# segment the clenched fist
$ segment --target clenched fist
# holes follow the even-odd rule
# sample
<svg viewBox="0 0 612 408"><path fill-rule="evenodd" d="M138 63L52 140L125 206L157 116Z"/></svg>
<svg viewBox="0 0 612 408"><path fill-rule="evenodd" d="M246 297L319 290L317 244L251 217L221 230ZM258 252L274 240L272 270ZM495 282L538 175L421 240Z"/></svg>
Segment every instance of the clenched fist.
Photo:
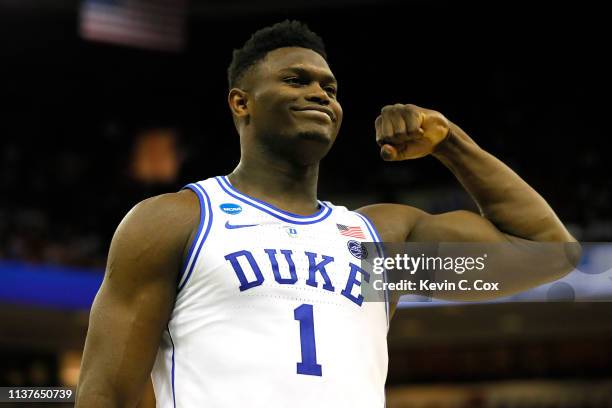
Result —
<svg viewBox="0 0 612 408"><path fill-rule="evenodd" d="M385 105L375 122L376 134L376 140L381 149L380 153L382 158L387 161L395 161L420 158L431 153L437 145L449 135L449 121L439 112L408 104Z"/></svg>

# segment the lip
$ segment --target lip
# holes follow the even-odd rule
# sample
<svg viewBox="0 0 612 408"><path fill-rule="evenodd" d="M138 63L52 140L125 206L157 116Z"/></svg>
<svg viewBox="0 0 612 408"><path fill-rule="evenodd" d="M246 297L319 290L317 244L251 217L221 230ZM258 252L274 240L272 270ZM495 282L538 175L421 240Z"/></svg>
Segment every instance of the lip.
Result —
<svg viewBox="0 0 612 408"><path fill-rule="evenodd" d="M336 118L335 115L332 110L321 106L304 106L306 107L297 108L293 108L293 110L298 111L316 111L324 113L328 115L332 122L336 122Z"/></svg>

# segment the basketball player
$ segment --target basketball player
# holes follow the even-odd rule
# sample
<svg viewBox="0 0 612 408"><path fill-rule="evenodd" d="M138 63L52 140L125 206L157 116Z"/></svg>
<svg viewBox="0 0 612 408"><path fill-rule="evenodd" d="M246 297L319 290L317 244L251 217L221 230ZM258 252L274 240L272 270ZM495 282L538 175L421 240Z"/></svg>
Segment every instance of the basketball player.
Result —
<svg viewBox="0 0 612 408"><path fill-rule="evenodd" d="M368 407L383 407L387 360L386 334L394 305L383 302L363 302L358 287L369 278L359 266L360 251L351 242L457 241L500 242L515 240L570 242L574 241L545 200L509 168L481 148L458 127L436 111L405 104L386 105L374 125L383 160L398 161L433 155L452 171L481 209L481 215L460 211L434 215L406 205L376 204L353 211L317 199L318 164L332 146L343 119L336 80L328 65L322 40L299 22L285 22L257 31L242 49L235 51L229 71L229 104L241 143L241 160L232 173L191 184L181 191L146 199L131 210L119 226L111 244L105 278L92 309L77 398L77 408L136 407L151 375L158 407ZM533 274L529 283L534 286L560 277Z"/></svg>

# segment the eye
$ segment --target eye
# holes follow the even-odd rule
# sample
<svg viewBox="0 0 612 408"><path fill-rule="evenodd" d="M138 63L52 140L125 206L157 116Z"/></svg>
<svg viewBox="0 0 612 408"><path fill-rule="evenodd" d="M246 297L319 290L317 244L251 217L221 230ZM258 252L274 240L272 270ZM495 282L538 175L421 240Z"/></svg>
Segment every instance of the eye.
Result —
<svg viewBox="0 0 612 408"><path fill-rule="evenodd" d="M283 79L284 82L293 85L307 85L308 81L305 80L305 79L298 77L287 77Z"/></svg>
<svg viewBox="0 0 612 408"><path fill-rule="evenodd" d="M331 95L335 96L337 93L337 89L335 87L331 86L328 86L324 88L326 92L330 94Z"/></svg>

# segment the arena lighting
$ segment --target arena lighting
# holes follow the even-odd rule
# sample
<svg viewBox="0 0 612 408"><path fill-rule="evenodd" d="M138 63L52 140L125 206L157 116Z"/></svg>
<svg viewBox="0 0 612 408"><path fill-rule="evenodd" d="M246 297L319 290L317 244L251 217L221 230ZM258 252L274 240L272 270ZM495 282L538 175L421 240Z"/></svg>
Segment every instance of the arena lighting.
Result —
<svg viewBox="0 0 612 408"><path fill-rule="evenodd" d="M82 0L80 12L80 35L85 39L141 48L165 51L181 51L185 46L185 29L187 0Z"/></svg>
<svg viewBox="0 0 612 408"><path fill-rule="evenodd" d="M144 183L171 183L176 181L180 166L180 160L177 148L177 137L175 132L171 129L157 128L159 129L150 129L137 135L134 149L132 153L131 174L134 179Z"/></svg>
<svg viewBox="0 0 612 408"><path fill-rule="evenodd" d="M80 351L69 350L61 353L59 357L59 374L60 380L62 385L72 387L76 387L78 380L82 355Z"/></svg>

